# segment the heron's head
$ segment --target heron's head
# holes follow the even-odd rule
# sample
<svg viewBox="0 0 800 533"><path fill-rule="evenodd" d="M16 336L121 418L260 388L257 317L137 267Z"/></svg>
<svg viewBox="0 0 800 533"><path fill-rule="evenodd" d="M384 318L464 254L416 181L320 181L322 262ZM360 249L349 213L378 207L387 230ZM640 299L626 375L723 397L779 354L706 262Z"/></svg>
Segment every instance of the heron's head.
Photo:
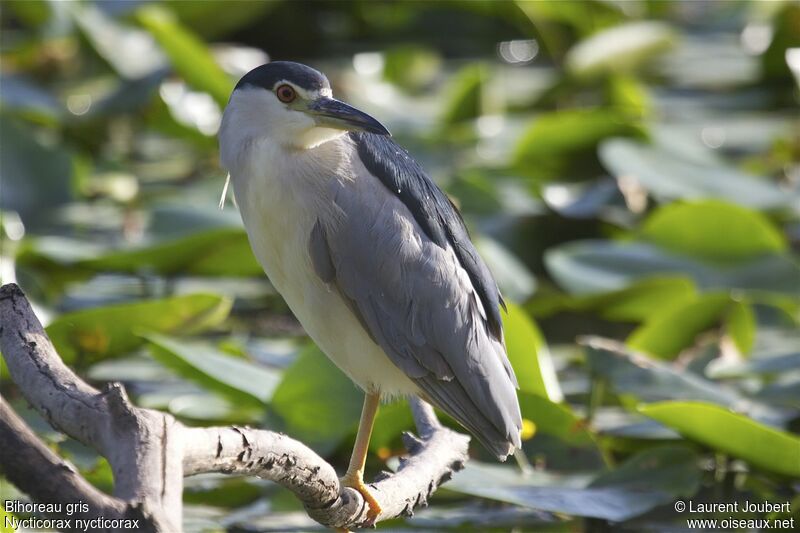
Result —
<svg viewBox="0 0 800 533"><path fill-rule="evenodd" d="M348 131L365 131L389 136L388 130L372 116L333 98L329 82L325 75L314 69L302 64L292 62L276 61L257 67L245 75L236 85L225 111L221 141L226 129L238 130L239 135L246 131L247 135L266 138L288 148L305 149L312 148L340 136Z"/></svg>

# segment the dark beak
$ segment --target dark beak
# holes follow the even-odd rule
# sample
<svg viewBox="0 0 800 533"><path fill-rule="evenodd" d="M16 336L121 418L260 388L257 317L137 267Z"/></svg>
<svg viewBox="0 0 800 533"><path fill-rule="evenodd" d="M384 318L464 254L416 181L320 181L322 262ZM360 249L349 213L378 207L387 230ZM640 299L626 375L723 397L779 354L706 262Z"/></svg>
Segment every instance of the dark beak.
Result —
<svg viewBox="0 0 800 533"><path fill-rule="evenodd" d="M325 97L321 97L311 103L308 108L311 115L315 117L318 125L331 128L352 131L361 131L390 136L390 132L377 120L371 116L349 105L335 99Z"/></svg>

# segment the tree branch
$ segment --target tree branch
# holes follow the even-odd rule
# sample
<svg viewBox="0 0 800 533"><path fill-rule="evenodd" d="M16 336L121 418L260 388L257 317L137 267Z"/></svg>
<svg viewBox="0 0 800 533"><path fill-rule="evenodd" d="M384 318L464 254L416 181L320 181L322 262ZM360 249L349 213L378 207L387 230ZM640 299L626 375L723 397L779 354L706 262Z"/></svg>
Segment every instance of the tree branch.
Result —
<svg viewBox="0 0 800 533"><path fill-rule="evenodd" d="M180 531L183 477L204 472L222 472L257 476L277 482L292 491L304 504L310 516L326 526L344 528L369 526L366 503L357 491L341 486L334 468L305 445L282 434L243 427L187 428L168 414L132 406L120 384L109 384L102 393L84 382L62 362L19 287L13 284L0 287L0 346L13 379L27 400L56 428L91 447L110 461L115 478L115 499L98 492L72 469L56 487L35 473L65 463L45 448L17 417L5 417L10 408L2 404L4 422L0 427L0 443L4 443L0 464L12 481L36 500L46 503L74 500L92 501L92 512L104 516L140 516L152 531ZM426 504L429 496L466 462L469 438L441 426L430 406L415 398L411 404L420 438L407 433L403 437L410 456L401 460L397 473L382 473L371 487L382 508L378 521L412 514L415 506ZM23 472L32 472L28 483Z"/></svg>
<svg viewBox="0 0 800 533"><path fill-rule="evenodd" d="M143 526L145 522L141 509L126 504L120 500L106 495L87 482L77 471L73 465L59 457L41 442L24 422L11 408L4 399L0 397L0 463L4 475L21 490L30 494L35 494L42 502L57 503L64 505L81 501L88 505L79 508L70 516L75 519L88 520L103 518L114 520L138 519ZM77 527L66 531L85 531L81 528ZM50 516L55 519L60 517Z"/></svg>

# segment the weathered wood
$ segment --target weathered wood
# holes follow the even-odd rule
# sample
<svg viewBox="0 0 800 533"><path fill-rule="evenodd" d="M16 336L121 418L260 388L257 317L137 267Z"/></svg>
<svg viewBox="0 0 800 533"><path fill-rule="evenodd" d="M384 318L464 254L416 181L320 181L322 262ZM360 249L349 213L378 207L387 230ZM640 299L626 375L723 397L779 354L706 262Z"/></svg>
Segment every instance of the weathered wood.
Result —
<svg viewBox="0 0 800 533"><path fill-rule="evenodd" d="M11 283L0 288L0 347L12 378L28 401L53 427L91 447L110 461L115 479L114 497L102 494L45 447L4 402L0 402L4 422L0 427L0 440L4 451L0 456L0 465L10 480L39 502L91 500L94 513L103 516L136 516L145 530L172 533L181 529L183 477L204 472L222 472L257 476L277 482L292 491L303 503L311 517L326 526L344 528L368 526L367 508L362 496L353 489L341 487L334 468L301 442L271 431L239 427L188 428L168 414L132 406L121 384L111 383L101 392L87 384L63 363L19 287ZM396 474L384 474L371 486L383 510L377 522L412 513L415 506L425 504L433 491L466 463L469 438L441 426L429 405L415 398L411 403L419 437L408 434L403 437L410 455L403 459ZM63 474L54 485L38 474L59 464Z"/></svg>

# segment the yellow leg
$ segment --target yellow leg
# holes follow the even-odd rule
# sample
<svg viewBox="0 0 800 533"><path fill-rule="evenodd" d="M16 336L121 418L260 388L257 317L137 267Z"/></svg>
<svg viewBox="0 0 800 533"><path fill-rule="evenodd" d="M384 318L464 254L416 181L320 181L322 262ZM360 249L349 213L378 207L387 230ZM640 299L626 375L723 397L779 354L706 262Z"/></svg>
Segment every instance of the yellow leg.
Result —
<svg viewBox="0 0 800 533"><path fill-rule="evenodd" d="M369 507L368 517L374 521L382 511L380 506L363 481L364 468L369 446L369 442L380 400L380 393L366 393L356 439L347 471L340 481L345 486L355 489L363 496Z"/></svg>

